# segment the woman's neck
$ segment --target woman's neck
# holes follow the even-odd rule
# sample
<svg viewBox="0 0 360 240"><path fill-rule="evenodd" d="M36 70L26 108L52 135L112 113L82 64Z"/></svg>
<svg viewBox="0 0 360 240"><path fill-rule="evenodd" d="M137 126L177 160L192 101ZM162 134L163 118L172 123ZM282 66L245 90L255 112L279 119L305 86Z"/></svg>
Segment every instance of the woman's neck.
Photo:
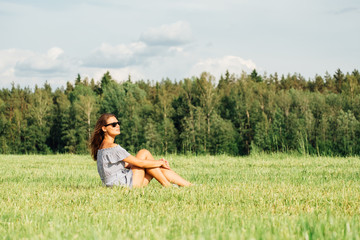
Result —
<svg viewBox="0 0 360 240"><path fill-rule="evenodd" d="M113 144L115 139L116 138L109 135L106 135L103 140L101 145L108 144Z"/></svg>

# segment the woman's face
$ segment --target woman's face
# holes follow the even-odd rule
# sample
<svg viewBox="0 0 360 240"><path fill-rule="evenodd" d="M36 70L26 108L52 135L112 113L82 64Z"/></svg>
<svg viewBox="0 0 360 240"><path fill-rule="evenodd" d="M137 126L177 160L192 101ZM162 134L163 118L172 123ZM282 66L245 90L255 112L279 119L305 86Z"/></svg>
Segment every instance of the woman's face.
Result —
<svg viewBox="0 0 360 240"><path fill-rule="evenodd" d="M115 136L120 134L120 126L116 117L109 117L107 120L105 125L107 125L108 126L103 126L102 130L112 136Z"/></svg>

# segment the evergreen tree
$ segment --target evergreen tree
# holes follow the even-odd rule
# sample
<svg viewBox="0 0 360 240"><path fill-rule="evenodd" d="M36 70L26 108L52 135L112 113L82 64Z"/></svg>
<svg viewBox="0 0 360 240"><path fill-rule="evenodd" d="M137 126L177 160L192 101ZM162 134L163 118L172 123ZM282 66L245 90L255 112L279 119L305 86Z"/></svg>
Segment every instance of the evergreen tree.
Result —
<svg viewBox="0 0 360 240"><path fill-rule="evenodd" d="M340 93L341 93L342 89L342 85L344 81L344 75L340 69L338 69L334 75L335 83L337 92Z"/></svg>
<svg viewBox="0 0 360 240"><path fill-rule="evenodd" d="M359 143L357 136L357 131L359 127L359 122L355 117L351 111L345 112L342 110L340 110L337 120L336 136L338 151L340 153L343 155L351 155L359 152L356 152L357 147Z"/></svg>
<svg viewBox="0 0 360 240"><path fill-rule="evenodd" d="M258 74L255 68L251 73L251 74L250 76L253 81L257 82L261 82L263 81L261 76L259 75Z"/></svg>

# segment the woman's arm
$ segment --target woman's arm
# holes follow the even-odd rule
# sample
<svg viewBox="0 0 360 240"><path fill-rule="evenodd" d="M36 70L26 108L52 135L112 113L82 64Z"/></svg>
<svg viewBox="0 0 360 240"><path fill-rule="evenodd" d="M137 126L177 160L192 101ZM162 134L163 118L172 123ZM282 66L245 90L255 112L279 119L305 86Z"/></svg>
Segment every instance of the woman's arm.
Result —
<svg viewBox="0 0 360 240"><path fill-rule="evenodd" d="M124 161L135 166L142 168L153 168L162 167L168 169L170 169L169 165L165 160L161 159L159 161L155 160L145 160L139 159L131 155L124 159Z"/></svg>

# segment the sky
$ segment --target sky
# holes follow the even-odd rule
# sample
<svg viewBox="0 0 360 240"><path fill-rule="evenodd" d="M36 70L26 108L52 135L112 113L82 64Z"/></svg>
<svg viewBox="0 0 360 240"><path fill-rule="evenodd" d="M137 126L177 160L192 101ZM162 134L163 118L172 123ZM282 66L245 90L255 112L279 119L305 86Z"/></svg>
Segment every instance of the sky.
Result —
<svg viewBox="0 0 360 240"><path fill-rule="evenodd" d="M0 0L0 88L10 88L12 83L24 87L42 86L47 81L54 88L65 86L68 80L73 83L78 74L98 82L107 70L118 83L127 79L130 74L132 81L141 80L160 81L165 78L178 81L185 78L199 75L205 71L211 73L217 80L226 70L238 76L244 71L248 73L255 69L262 74L289 74L299 73L307 79L314 79L316 74L323 76L327 72L333 74L339 68L344 72L351 72L355 69L360 69L360 1L356 0L224 0L220 1L208 0L154 0L150 1L140 0L125 1L115 0L65 0L59 1L37 0Z"/></svg>

